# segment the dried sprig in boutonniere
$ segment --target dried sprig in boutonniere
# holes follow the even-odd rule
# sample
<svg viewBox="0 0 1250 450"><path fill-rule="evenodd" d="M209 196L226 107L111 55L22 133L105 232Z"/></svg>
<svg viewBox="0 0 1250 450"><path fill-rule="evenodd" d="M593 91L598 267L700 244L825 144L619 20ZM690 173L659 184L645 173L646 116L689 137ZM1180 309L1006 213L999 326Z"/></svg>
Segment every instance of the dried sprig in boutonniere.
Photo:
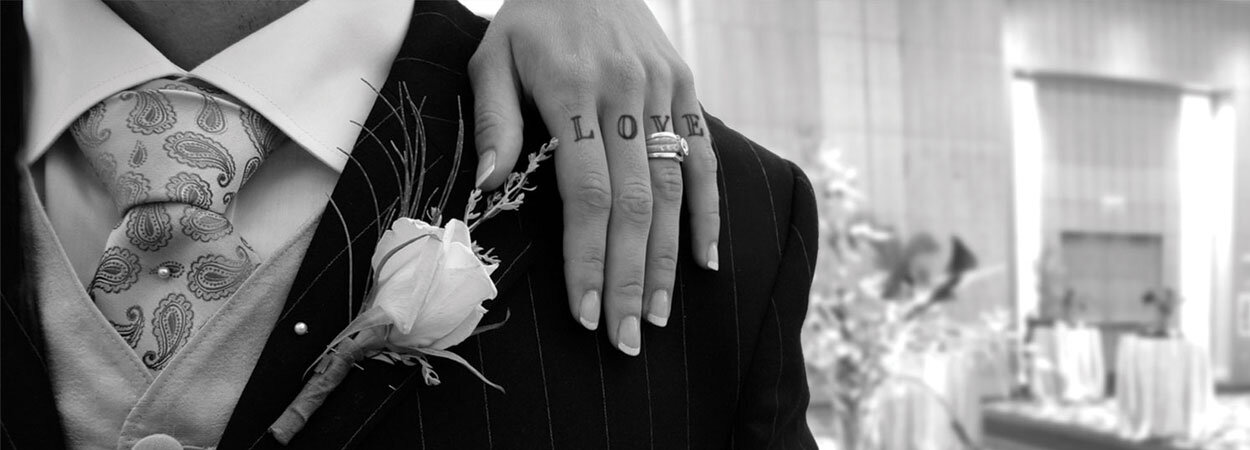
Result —
<svg viewBox="0 0 1250 450"><path fill-rule="evenodd" d="M326 351L313 366L314 373L300 393L269 430L280 443L288 443L322 403L360 361L370 358L393 364L419 365L426 385L440 384L429 358L438 357L460 363L487 384L502 391L502 387L490 381L458 355L447 349L474 335L502 325L478 326L487 311L481 304L498 294L490 276L500 261L472 240L471 233L478 225L504 211L515 210L523 204L525 193L534 189L528 178L550 157L559 143L553 139L531 155L525 171L511 174L504 188L485 198L480 190L470 192L463 219L446 219L444 215L463 151L464 122L462 118L451 174L439 196L438 206L421 205L424 178L426 147L419 107L401 84L398 106L379 95L402 121L414 117L416 136L411 136L405 121L403 150L393 142L386 145L370 133L394 163L401 192L397 201L380 214L379 223L392 223L377 243L371 262L372 276L361 312L330 343Z"/></svg>

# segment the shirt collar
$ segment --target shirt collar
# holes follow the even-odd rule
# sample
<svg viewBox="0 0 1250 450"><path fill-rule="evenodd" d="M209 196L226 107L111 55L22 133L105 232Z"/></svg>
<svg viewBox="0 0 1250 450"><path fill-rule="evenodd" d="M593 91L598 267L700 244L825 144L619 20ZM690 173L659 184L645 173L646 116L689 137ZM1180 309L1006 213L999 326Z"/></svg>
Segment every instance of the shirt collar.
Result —
<svg viewBox="0 0 1250 450"><path fill-rule="evenodd" d="M174 75L192 76L210 83L236 97L266 117L286 135L333 169L341 172L361 130L354 122L363 124L377 97L371 86L382 86L405 36L413 6L411 0L372 0L360 1L312 0L241 40L191 70L185 71L170 61L100 1L42 0L28 3L23 16L31 43L30 97L26 144L21 161L33 164L79 115L111 94L152 79Z"/></svg>

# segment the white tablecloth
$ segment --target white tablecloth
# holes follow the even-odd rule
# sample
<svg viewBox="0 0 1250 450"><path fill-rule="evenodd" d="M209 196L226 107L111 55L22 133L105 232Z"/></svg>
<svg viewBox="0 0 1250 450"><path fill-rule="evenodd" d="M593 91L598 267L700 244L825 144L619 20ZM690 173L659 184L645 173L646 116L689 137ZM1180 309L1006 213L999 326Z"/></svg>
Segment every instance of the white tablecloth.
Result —
<svg viewBox="0 0 1250 450"><path fill-rule="evenodd" d="M1106 366L1100 329L1084 326L1069 326L1061 323L1050 328L1039 328L1034 331L1033 341L1036 351L1030 383L1032 391L1040 398L1047 401L1063 400L1071 402L1092 401L1105 397Z"/></svg>
<svg viewBox="0 0 1250 450"><path fill-rule="evenodd" d="M976 382L976 355L969 352L928 352L904 354L900 359L898 369L901 376L915 382L922 382L928 389L909 382L895 382L885 388L876 414L881 449L934 450L956 450L962 448L960 441L951 427L951 419L958 419L974 443L982 442L981 391Z"/></svg>
<svg viewBox="0 0 1250 450"><path fill-rule="evenodd" d="M976 342L977 355L976 368L974 375L974 380L978 388L982 399L1004 399L1010 396L1015 381L1015 374L1012 369L1015 363L1012 359L1014 357L1016 344L1009 339L1010 338L988 338Z"/></svg>
<svg viewBox="0 0 1250 450"><path fill-rule="evenodd" d="M1121 337L1116 359L1117 377L1116 402L1122 413L1126 432L1132 438L1177 437L1192 439L1202 436L1205 432L1202 426L1214 403L1214 387L1208 357L1202 349L1191 343L1178 339L1156 339L1129 335Z"/></svg>

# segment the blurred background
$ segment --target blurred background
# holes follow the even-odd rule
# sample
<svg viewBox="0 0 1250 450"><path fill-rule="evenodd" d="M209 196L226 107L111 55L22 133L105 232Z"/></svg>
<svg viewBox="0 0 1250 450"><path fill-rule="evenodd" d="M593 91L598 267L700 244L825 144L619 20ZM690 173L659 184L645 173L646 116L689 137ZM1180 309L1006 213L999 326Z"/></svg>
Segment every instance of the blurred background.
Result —
<svg viewBox="0 0 1250 450"><path fill-rule="evenodd" d="M771 150L802 165L812 179L822 206L822 247L805 343L812 389L810 423L823 448L903 449L1168 448L1250 449L1250 67L1250 2L1229 0L648 0L653 12L696 76L699 97L708 111ZM491 16L503 0L463 0L476 13ZM898 282L905 290L865 288ZM944 283L955 288L950 295L934 295Z"/></svg>

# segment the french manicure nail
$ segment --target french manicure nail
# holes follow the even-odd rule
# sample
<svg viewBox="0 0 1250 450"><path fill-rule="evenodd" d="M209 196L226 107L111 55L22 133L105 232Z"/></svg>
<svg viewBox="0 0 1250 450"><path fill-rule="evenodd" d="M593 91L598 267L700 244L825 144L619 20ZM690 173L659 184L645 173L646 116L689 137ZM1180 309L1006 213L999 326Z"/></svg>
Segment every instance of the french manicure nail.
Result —
<svg viewBox="0 0 1250 450"><path fill-rule="evenodd" d="M480 162L476 179L476 183L475 187L481 187L488 177L492 174L495 169L496 159L496 151L491 150L484 153Z"/></svg>
<svg viewBox="0 0 1250 450"><path fill-rule="evenodd" d="M718 242L714 241L709 245L707 253L707 268L714 271L719 271L718 248Z"/></svg>
<svg viewBox="0 0 1250 450"><path fill-rule="evenodd" d="M662 290L658 290L653 293L647 317L648 321L657 326L662 327L666 326L670 313L670 300L666 291Z"/></svg>
<svg viewBox="0 0 1250 450"><path fill-rule="evenodd" d="M589 330L596 330L598 326L599 320L600 302L598 292L594 290L589 290L584 294L579 307L579 320L583 326Z"/></svg>
<svg viewBox="0 0 1250 450"><path fill-rule="evenodd" d="M618 329L618 348L623 352L631 356L637 356L640 352L641 345L640 344L640 325L638 317L633 315L623 318Z"/></svg>

